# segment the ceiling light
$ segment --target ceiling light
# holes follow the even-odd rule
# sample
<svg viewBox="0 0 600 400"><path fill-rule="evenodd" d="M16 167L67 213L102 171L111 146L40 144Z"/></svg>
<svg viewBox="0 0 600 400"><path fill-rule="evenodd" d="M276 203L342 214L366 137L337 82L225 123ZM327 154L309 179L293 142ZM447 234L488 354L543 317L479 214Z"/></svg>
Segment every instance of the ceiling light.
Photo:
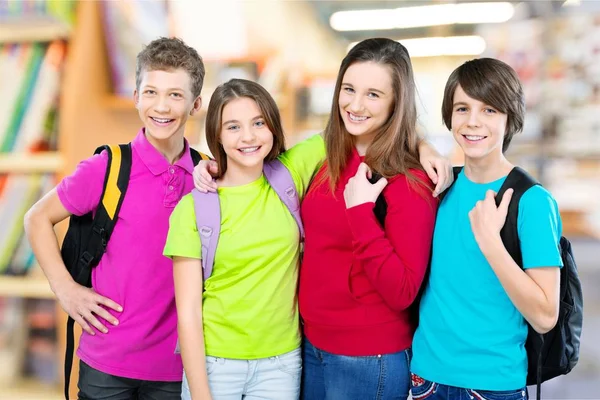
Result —
<svg viewBox="0 0 600 400"><path fill-rule="evenodd" d="M411 7L403 7L395 9L375 10L357 10L336 12L330 18L330 24L332 28L339 31L376 30L397 29L454 24L504 23L514 15L514 8L512 4L507 2L490 2L488 3L474 3L446 4Z"/></svg>
<svg viewBox="0 0 600 400"><path fill-rule="evenodd" d="M481 36L455 36L453 37L435 37L406 39L398 41L407 48L411 58L424 57L447 56L472 55L480 55L486 50L486 42ZM354 42L348 47L348 51L358 43Z"/></svg>

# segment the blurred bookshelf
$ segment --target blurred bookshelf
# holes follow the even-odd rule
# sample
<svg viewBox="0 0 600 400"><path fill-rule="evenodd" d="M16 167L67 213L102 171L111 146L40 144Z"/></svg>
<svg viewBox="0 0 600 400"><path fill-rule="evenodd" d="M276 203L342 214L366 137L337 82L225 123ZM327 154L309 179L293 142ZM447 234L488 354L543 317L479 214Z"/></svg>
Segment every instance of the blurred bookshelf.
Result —
<svg viewBox="0 0 600 400"><path fill-rule="evenodd" d="M71 33L71 28L68 23L56 19L42 18L30 18L20 19L16 18L2 20L0 27L0 43L46 42L59 39L67 39Z"/></svg>

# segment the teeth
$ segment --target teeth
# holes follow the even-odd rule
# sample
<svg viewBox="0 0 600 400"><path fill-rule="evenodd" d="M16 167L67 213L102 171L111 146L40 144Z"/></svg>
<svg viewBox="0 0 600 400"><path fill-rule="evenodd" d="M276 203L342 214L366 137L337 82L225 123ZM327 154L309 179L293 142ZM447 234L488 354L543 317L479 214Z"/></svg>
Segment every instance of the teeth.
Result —
<svg viewBox="0 0 600 400"><path fill-rule="evenodd" d="M478 141L483 139L486 137L481 136L477 136L465 135L466 138L471 141Z"/></svg>
<svg viewBox="0 0 600 400"><path fill-rule="evenodd" d="M257 147L245 148L239 149L241 152L246 153L250 153L256 151L259 147L258 145Z"/></svg>
<svg viewBox="0 0 600 400"><path fill-rule="evenodd" d="M160 123L166 123L170 121L171 121L171 119L167 119L155 118L153 117L152 119Z"/></svg>
<svg viewBox="0 0 600 400"><path fill-rule="evenodd" d="M366 116L360 117L355 115L351 113L349 113L349 116L352 121L356 121L358 122L366 120L367 118Z"/></svg>

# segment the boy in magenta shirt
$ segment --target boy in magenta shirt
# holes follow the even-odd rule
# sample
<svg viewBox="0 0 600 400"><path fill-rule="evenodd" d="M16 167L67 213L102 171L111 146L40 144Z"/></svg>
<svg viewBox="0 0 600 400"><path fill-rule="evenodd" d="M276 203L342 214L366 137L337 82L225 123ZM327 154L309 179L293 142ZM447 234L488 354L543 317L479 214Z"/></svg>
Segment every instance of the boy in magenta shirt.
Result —
<svg viewBox="0 0 600 400"><path fill-rule="evenodd" d="M135 103L144 126L132 142L132 164L129 185L113 233L99 265L92 272L93 290L77 284L70 276L61 258L53 226L71 215L83 215L95 210L101 198L108 159L106 151L81 162L73 174L63 179L56 188L35 204L25 217L25 229L37 259L62 307L84 329L77 354L81 360L79 382L79 399L180 399L183 366L180 355L175 354L177 328L172 267L172 262L161 254L168 231L170 214L179 200L193 188L193 164L188 143L183 136L187 118L201 108L200 94L204 76L204 65L198 53L178 39L162 38L150 43L137 57Z"/></svg>

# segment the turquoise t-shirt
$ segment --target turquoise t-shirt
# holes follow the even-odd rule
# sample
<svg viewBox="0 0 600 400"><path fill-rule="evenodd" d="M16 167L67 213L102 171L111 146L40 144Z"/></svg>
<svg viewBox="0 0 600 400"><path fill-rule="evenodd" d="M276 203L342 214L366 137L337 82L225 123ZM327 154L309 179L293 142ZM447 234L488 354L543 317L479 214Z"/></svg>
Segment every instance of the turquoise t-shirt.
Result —
<svg viewBox="0 0 600 400"><path fill-rule="evenodd" d="M421 301L419 325L413 340L413 356L411 371L425 379L442 384L471 389L490 390L515 390L525 386L527 373L527 355L524 347L528 331L525 319L513 304L477 244L471 229L468 213L489 189L498 192L506 177L489 183L481 184L470 181L463 171L440 205L438 211L433 241L431 272ZM518 229L522 252L524 268L562 266L559 248L562 226L557 204L548 191L539 185L530 189L522 196L519 204Z"/></svg>

